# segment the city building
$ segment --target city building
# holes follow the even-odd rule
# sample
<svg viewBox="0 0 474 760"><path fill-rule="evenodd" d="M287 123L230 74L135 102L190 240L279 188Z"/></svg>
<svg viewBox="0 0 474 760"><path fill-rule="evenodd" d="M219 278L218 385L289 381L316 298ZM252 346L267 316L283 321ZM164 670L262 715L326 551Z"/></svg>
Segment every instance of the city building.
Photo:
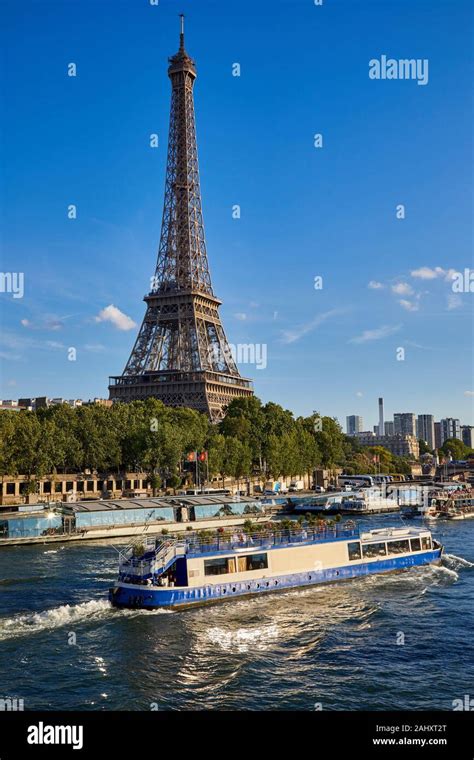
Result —
<svg viewBox="0 0 474 760"><path fill-rule="evenodd" d="M435 447L435 436L434 419L433 415L424 414L418 415L417 422L417 435L418 439L424 440L430 449L432 451Z"/></svg>
<svg viewBox="0 0 474 760"><path fill-rule="evenodd" d="M465 425L461 427L461 434L463 443L470 448L474 450L474 426Z"/></svg>
<svg viewBox="0 0 474 760"><path fill-rule="evenodd" d="M384 424L384 435L388 436L392 436L395 434L394 427L394 422L392 421L385 421Z"/></svg>
<svg viewBox="0 0 474 760"><path fill-rule="evenodd" d="M355 415L351 415L346 417L346 427L347 435L352 436L362 431L363 427L363 417Z"/></svg>
<svg viewBox="0 0 474 760"><path fill-rule="evenodd" d="M371 432L365 432L357 434L357 438L362 446L382 446L396 456L419 458L419 444L417 436L396 434L392 436L379 436Z"/></svg>
<svg viewBox="0 0 474 760"><path fill-rule="evenodd" d="M440 422L436 422L435 421L434 426L435 448L438 449L440 448L442 444L441 437L441 424Z"/></svg>
<svg viewBox="0 0 474 760"><path fill-rule="evenodd" d="M25 397L15 401L0 401L0 409L23 409L35 411L40 408L46 408L57 405L65 404L73 408L83 406L94 405L111 406L113 402L108 399L96 398L85 402L81 399L65 399L61 397L50 398L46 397Z"/></svg>
<svg viewBox="0 0 474 760"><path fill-rule="evenodd" d="M416 419L415 414L411 413L394 413L394 434L397 435L403 435L401 436L410 435L416 437Z"/></svg>
<svg viewBox="0 0 474 760"><path fill-rule="evenodd" d="M379 436L383 436L385 434L384 425L384 405L383 398L379 396L378 403L379 420L378 427L378 432Z"/></svg>
<svg viewBox="0 0 474 760"><path fill-rule="evenodd" d="M447 439L455 439L462 440L461 435L461 429L460 420L456 418L445 418L440 421L441 429L441 446Z"/></svg>

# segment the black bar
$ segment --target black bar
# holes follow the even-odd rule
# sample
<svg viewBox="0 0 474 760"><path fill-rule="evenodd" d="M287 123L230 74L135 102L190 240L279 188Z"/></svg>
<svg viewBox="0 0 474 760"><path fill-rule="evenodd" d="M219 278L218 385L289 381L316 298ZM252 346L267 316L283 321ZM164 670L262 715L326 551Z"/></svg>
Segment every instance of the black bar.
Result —
<svg viewBox="0 0 474 760"><path fill-rule="evenodd" d="M242 758L275 751L281 759L283 746L293 757L299 754L314 759L368 756L378 758L448 758L452 760L472 760L474 747L474 717L471 711L447 712L326 712L316 710L312 712L219 712L215 711L201 712L0 712L0 760L14 760L25 757L47 757L70 758L97 757L99 752L118 758L159 757L166 751L182 758L198 751L200 757L209 752L210 760L214 760L217 746L221 755L236 754ZM76 751L71 744L29 743L28 738L50 739L51 726L70 727L70 739L79 745ZM82 748L79 748L80 739L79 729L82 727ZM76 727L76 734L72 735L72 727Z"/></svg>

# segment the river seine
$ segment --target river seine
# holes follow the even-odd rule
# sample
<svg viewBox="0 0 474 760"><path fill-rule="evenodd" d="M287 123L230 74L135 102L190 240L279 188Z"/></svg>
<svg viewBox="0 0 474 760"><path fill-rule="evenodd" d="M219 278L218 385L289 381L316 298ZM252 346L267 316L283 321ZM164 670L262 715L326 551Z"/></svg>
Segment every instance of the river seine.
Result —
<svg viewBox="0 0 474 760"><path fill-rule="evenodd" d="M432 533L444 544L446 554L441 565L307 589L183 611L119 611L110 607L106 594L117 573L117 544L111 541L0 548L0 698L23 698L25 709L128 710L398 710L450 710L474 697L474 520L437 524ZM399 516L387 515L362 524L370 528L400 523Z"/></svg>

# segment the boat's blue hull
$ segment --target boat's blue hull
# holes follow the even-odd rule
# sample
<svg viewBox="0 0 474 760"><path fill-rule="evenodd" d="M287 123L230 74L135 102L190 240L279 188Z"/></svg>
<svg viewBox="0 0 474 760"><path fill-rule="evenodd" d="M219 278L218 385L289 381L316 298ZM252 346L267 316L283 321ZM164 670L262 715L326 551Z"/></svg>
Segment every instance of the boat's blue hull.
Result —
<svg viewBox="0 0 474 760"><path fill-rule="evenodd" d="M405 556L323 570L303 572L256 580L231 582L187 588L172 587L168 588L135 585L118 584L110 589L109 599L115 607L153 609L164 607L187 607L211 602L227 600L231 598L309 586L319 584L351 579L367 575L395 571L437 562L441 559L442 548Z"/></svg>

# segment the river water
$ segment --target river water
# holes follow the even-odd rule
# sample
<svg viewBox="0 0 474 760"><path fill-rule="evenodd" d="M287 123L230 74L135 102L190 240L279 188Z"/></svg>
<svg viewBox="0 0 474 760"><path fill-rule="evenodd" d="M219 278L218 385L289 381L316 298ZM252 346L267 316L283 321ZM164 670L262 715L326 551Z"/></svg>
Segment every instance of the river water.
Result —
<svg viewBox="0 0 474 760"><path fill-rule="evenodd" d="M16 697L24 700L25 709L130 710L281 710L323 710L453 709L453 701L474 694L474 519L437 525L433 533L445 546L444 564L390 575L373 576L343 583L225 603L215 606L179 611L120 611L110 608L106 594L117 573L117 544L109 541L0 548L0 698ZM365 528L399 524L399 516L387 515L360 524Z"/></svg>

